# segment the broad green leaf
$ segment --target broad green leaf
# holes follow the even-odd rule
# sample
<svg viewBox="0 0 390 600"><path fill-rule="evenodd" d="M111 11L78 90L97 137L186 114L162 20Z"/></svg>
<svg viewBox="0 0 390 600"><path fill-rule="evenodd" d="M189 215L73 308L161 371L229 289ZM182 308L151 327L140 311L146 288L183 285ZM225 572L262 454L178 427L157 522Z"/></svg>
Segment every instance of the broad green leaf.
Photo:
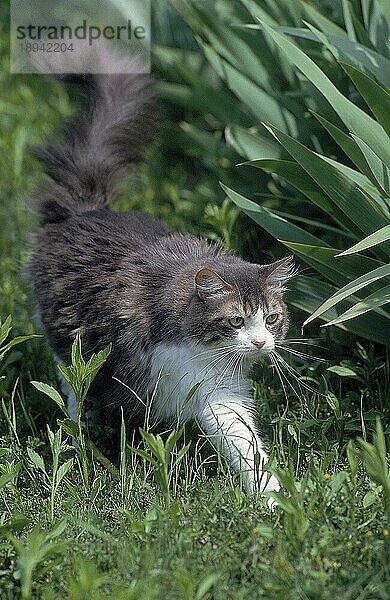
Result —
<svg viewBox="0 0 390 600"><path fill-rule="evenodd" d="M241 1L254 18L259 17L264 20L271 25L277 25L277 21L265 10L261 6L256 0L241 0Z"/></svg>
<svg viewBox="0 0 390 600"><path fill-rule="evenodd" d="M333 233L339 236L341 236L354 239L355 237L352 233L339 229L336 227L329 225L321 220L310 219L303 217L298 216L292 213L289 213L274 209L272 209L272 213L285 219L291 222L295 222L304 224L314 228Z"/></svg>
<svg viewBox="0 0 390 600"><path fill-rule="evenodd" d="M78 425L76 422L69 418L67 418L63 420L58 419L57 424L62 428L65 433L75 438L76 439L78 438L80 433Z"/></svg>
<svg viewBox="0 0 390 600"><path fill-rule="evenodd" d="M325 326L335 325L357 317L369 311L374 310L390 302L390 285L388 285L371 294L361 301L357 303L352 307L327 323Z"/></svg>
<svg viewBox="0 0 390 600"><path fill-rule="evenodd" d="M374 282L390 275L390 264L388 265L384 265L367 273L346 285L332 296L325 302L304 322L304 326L316 318L322 313L342 300L346 297L351 295Z"/></svg>
<svg viewBox="0 0 390 600"><path fill-rule="evenodd" d="M149 448L162 464L165 459L165 448L164 443L160 435L155 435L147 431L142 428L139 428L142 437L148 446Z"/></svg>
<svg viewBox="0 0 390 600"><path fill-rule="evenodd" d="M12 324L12 319L11 315L9 315L4 322L5 323L2 323L0 318L0 344L2 344L8 336L10 331L11 331L12 327L11 322Z"/></svg>
<svg viewBox="0 0 390 600"><path fill-rule="evenodd" d="M390 498L390 483L386 444L382 425L381 425L379 415L376 420L376 432L374 435L374 443L371 444L361 439L357 439L362 451L363 461L370 478L383 487L383 491L388 501Z"/></svg>
<svg viewBox="0 0 390 600"><path fill-rule="evenodd" d="M331 217L335 220L338 225L348 233L354 232L359 237L361 237L360 229L335 205L321 188L299 164L293 161L281 160L252 160L241 164L248 165L261 169L267 173L272 173L281 177L287 181ZM323 246L327 244L322 242Z"/></svg>
<svg viewBox="0 0 390 600"><path fill-rule="evenodd" d="M277 45L291 63L295 65L324 96L350 131L354 133L367 143L378 155L386 164L390 165L390 149L389 145L385 143L385 132L382 126L374 120L366 113L347 99L336 87L319 67L301 50L284 35L264 23L261 23L269 36ZM316 31L317 35L322 39L324 35Z"/></svg>
<svg viewBox="0 0 390 600"><path fill-rule="evenodd" d="M95 354L93 354L85 366L85 376L91 378L91 382L95 377L102 366L103 366L111 352L112 344L109 344L107 347Z"/></svg>
<svg viewBox="0 0 390 600"><path fill-rule="evenodd" d="M143 450L138 448L131 447L131 449L134 453L153 465L154 467L158 467L160 463L156 460L149 454Z"/></svg>
<svg viewBox="0 0 390 600"><path fill-rule="evenodd" d="M345 367L337 365L335 366L329 367L328 366L327 371L335 373L343 377L349 377L356 378L356 373L352 370L346 367Z"/></svg>
<svg viewBox="0 0 390 600"><path fill-rule="evenodd" d="M228 126L225 131L225 139L240 155L250 160L259 159L280 159L282 152L280 145L262 135L258 132L254 130L250 130L237 126Z"/></svg>
<svg viewBox="0 0 390 600"><path fill-rule="evenodd" d="M259 57L255 54L242 37L237 34L237 30L233 27L227 27L225 23L220 22L207 13L207 10L202 10L200 2L195 9L201 21L202 37L207 36L209 44L218 55L223 59L226 64L230 64L233 68L245 74L251 80L257 83L262 89L267 83L270 76Z"/></svg>
<svg viewBox="0 0 390 600"><path fill-rule="evenodd" d="M72 345L71 355L72 365L77 366L84 366L85 362L82 356L81 339L81 337L79 333L78 333Z"/></svg>
<svg viewBox="0 0 390 600"><path fill-rule="evenodd" d="M351 136L344 132L322 116L312 111L312 113L330 134L348 157L352 160L359 169L369 177L372 177L372 175L364 155L357 144Z"/></svg>
<svg viewBox="0 0 390 600"><path fill-rule="evenodd" d="M349 1L349 6L352 20L357 40L360 44L375 52L376 52L376 48L370 39L369 35L360 19L357 15L354 6Z"/></svg>
<svg viewBox="0 0 390 600"><path fill-rule="evenodd" d="M344 251L336 256L343 256L363 251L374 246L390 240L390 224L378 230L365 238L350 248Z"/></svg>
<svg viewBox="0 0 390 600"><path fill-rule="evenodd" d="M13 347L31 339L43 337L40 335L32 334L30 335L18 336L0 348L0 359Z"/></svg>
<svg viewBox="0 0 390 600"><path fill-rule="evenodd" d="M282 177L308 198L315 204L335 220L344 230L346 227L348 232L355 232L358 237L361 237L360 229L348 218L328 196L324 191L300 165L294 161L280 160L254 160L241 164L252 166L263 170L268 173L272 173Z"/></svg>
<svg viewBox="0 0 390 600"><path fill-rule="evenodd" d="M309 277L300 275L293 278L289 281L289 288L284 295L285 300L290 304L308 313L312 313L328 298L337 291L336 287L314 276ZM388 321L380 315L368 312L357 319L334 325L341 329L358 335L370 340L386 345L390 345L390 337L388 329ZM355 303L352 299L347 297L338 305L333 307L318 317L321 320L326 322L337 318L339 306L343 310Z"/></svg>
<svg viewBox="0 0 390 600"><path fill-rule="evenodd" d="M348 36L348 38L354 42L358 41L357 40L353 23L353 21L351 13L349 4L348 4L347 0L342 0L342 7L344 19L344 21Z"/></svg>
<svg viewBox="0 0 390 600"><path fill-rule="evenodd" d="M68 412L64 402L60 394L51 386L47 384L35 381L31 381L31 383L35 388L49 397L55 402L66 416L68 416Z"/></svg>
<svg viewBox="0 0 390 600"><path fill-rule="evenodd" d="M339 26L334 23L326 17L319 11L313 6L301 0L301 4L303 9L307 16L322 32L344 38L348 38L346 32Z"/></svg>
<svg viewBox="0 0 390 600"><path fill-rule="evenodd" d="M382 13L387 23L388 28L390 28L390 5L388 1L389 0L376 0L377 4L380 8L380 10Z"/></svg>
<svg viewBox="0 0 390 600"><path fill-rule="evenodd" d="M374 490L370 490L364 495L362 503L365 509L373 505L378 499L378 495L376 491Z"/></svg>
<svg viewBox="0 0 390 600"><path fill-rule="evenodd" d="M20 469L16 470L16 469L11 472L0 476L0 490L6 485L14 480L18 474L19 470Z"/></svg>
<svg viewBox="0 0 390 600"><path fill-rule="evenodd" d="M378 186L386 196L390 196L390 170L382 161L371 148L356 136L352 136L358 145L365 157L373 176L376 181Z"/></svg>
<svg viewBox="0 0 390 600"><path fill-rule="evenodd" d="M36 451L31 448L27 447L27 453L30 459L34 465L46 475L47 475L45 465L43 459Z"/></svg>
<svg viewBox="0 0 390 600"><path fill-rule="evenodd" d="M343 68L348 74L351 79L373 113L386 132L389 137L390 135L390 95L388 91L374 80L373 79L352 66L341 63Z"/></svg>
<svg viewBox="0 0 390 600"><path fill-rule="evenodd" d="M322 246L323 242L308 232L290 223L284 219L275 215L268 209L253 202L221 183L222 188L230 199L242 210L256 222L272 235L277 238L279 237L285 240L298 241L304 241L309 244Z"/></svg>
<svg viewBox="0 0 390 600"><path fill-rule="evenodd" d="M29 520L26 516L19 512L13 512L11 519L7 521L7 522L0 526L0 537L4 538L8 533L13 532L18 532L24 529L28 524Z"/></svg>
<svg viewBox="0 0 390 600"><path fill-rule="evenodd" d="M290 136L272 126L266 125L284 147L333 201L344 214L353 221L364 234L368 234L385 225L384 217L377 212L354 181L350 179L340 170L323 157L310 150Z"/></svg>
<svg viewBox="0 0 390 600"><path fill-rule="evenodd" d="M184 430L182 426L180 429L173 429L169 435L166 441L165 446L165 450L166 460L168 461L170 454L180 438L183 434ZM197 384L193 387L194 391L191 395L192 390L190 391L191 397L196 393L200 386L200 384Z"/></svg>
<svg viewBox="0 0 390 600"><path fill-rule="evenodd" d="M365 27L371 40L377 51L388 58L390 54L389 43L390 33L388 20L382 9L386 0L374 0L371 2L360 2L361 7L365 22Z"/></svg>
<svg viewBox="0 0 390 600"><path fill-rule="evenodd" d="M351 65L373 76L386 88L390 88L390 61L382 55L359 43L353 42L346 37L336 36L323 33L320 36L313 31L304 28L282 27L275 26L274 30L290 36L305 39L324 44L328 47L330 47L335 58L340 62ZM263 30L262 25L253 24L249 24L242 27L255 30ZM264 22L263 18L258 21Z"/></svg>
<svg viewBox="0 0 390 600"><path fill-rule="evenodd" d="M330 282L340 286L344 285L357 277L365 275L371 269L379 268L383 265L378 261L366 256L347 256L340 260L335 260L335 256L340 252L337 249L297 243L284 240L279 240L295 254L301 258L327 278Z"/></svg>
<svg viewBox="0 0 390 600"><path fill-rule="evenodd" d="M380 191L380 187L367 163L367 168L370 174L370 178L358 171L326 156L322 156L322 159L326 162L331 165L344 176L356 184L363 195L367 203L372 206L373 210L377 213L387 222L390 217L390 205L387 199L383 196L383 192ZM358 140L357 136L353 136L354 140Z"/></svg>
<svg viewBox="0 0 390 600"><path fill-rule="evenodd" d="M67 474L71 468L73 464L73 458L69 459L59 467L57 472L56 475L56 486L58 486L63 479Z"/></svg>
<svg viewBox="0 0 390 600"><path fill-rule="evenodd" d="M254 83L243 74L221 58L210 46L203 44L205 54L208 59L220 77L223 79L234 94L243 101L258 121L265 120L275 123L283 130L290 131L293 135L297 135L297 130L294 116L275 98Z"/></svg>
<svg viewBox="0 0 390 600"><path fill-rule="evenodd" d="M194 596L194 600L204 600L205 596L210 597L209 593L212 587L216 586L218 582L221 578L221 574L217 574L213 574L205 575L201 580Z"/></svg>

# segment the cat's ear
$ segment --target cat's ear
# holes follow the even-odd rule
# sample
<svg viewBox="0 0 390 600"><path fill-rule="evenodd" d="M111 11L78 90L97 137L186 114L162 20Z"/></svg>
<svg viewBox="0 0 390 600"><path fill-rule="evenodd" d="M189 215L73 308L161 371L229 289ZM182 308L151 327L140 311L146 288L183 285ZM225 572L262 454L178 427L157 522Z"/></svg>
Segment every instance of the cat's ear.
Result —
<svg viewBox="0 0 390 600"><path fill-rule="evenodd" d="M195 274L195 288L198 295L202 300L204 300L211 296L225 293L232 290L232 286L228 283L216 272L208 268L202 268Z"/></svg>
<svg viewBox="0 0 390 600"><path fill-rule="evenodd" d="M288 280L296 274L297 270L294 261L293 256L288 256L269 264L260 267L261 278L267 285L270 290L279 293L285 291Z"/></svg>

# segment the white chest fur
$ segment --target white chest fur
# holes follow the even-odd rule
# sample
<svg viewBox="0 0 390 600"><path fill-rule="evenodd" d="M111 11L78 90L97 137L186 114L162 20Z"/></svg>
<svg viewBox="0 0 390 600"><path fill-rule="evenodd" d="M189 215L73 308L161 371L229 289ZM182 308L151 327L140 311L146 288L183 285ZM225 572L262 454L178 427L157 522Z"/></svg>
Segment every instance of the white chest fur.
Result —
<svg viewBox="0 0 390 600"><path fill-rule="evenodd" d="M212 350L186 344L161 344L157 345L153 352L151 362L151 386L149 393L155 388L152 411L157 418L163 418L175 423L182 423L194 418L200 418L206 406L214 404L228 395L233 394L240 397L244 406L250 404L250 386L242 375L242 369L237 356L227 350ZM197 391L189 398L189 393L197 385Z"/></svg>
<svg viewBox="0 0 390 600"><path fill-rule="evenodd" d="M260 465L268 461L260 439L256 434L249 383L242 376L237 357L227 351L213 352L187 345L174 345L160 344L154 349L151 360L151 385L149 393L153 399L151 410L155 418L169 421L174 427L191 419L196 420L215 446L228 458L232 467L241 473L250 490L267 490L278 489L278 483L274 477L269 478L256 468L255 455L259 453ZM189 394L197 386L195 394Z"/></svg>

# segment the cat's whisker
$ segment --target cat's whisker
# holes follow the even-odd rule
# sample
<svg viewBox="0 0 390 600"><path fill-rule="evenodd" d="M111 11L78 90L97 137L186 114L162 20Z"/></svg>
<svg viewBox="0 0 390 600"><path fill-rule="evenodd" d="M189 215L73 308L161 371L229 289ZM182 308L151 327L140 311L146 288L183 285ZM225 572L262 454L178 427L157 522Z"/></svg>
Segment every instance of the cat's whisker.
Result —
<svg viewBox="0 0 390 600"><path fill-rule="evenodd" d="M272 365L280 381L284 394L286 401L288 401L288 397L281 372L277 363L275 356L273 352L270 353L270 357L272 364Z"/></svg>
<svg viewBox="0 0 390 600"><path fill-rule="evenodd" d="M234 344L228 346L224 346L220 348L211 348L194 355L183 364L186 364L191 361L202 356L207 357L207 355L210 355L210 359L214 357L214 355L219 355L224 352L229 350L236 349L238 345Z"/></svg>
<svg viewBox="0 0 390 600"><path fill-rule="evenodd" d="M242 355L238 353L235 361L233 364L232 372L230 378L230 383L231 385L234 381L234 376L238 368L238 364L239 365L242 358Z"/></svg>
<svg viewBox="0 0 390 600"><path fill-rule="evenodd" d="M230 356L235 354L237 352L234 350L230 350L229 352L225 353L221 356L216 357L216 359L208 363L198 374L202 374L205 370L205 369L209 369L206 374L206 377L209 372L209 371L213 369L221 362L226 359L229 359Z"/></svg>
<svg viewBox="0 0 390 600"><path fill-rule="evenodd" d="M211 394L213 394L223 380L228 370L233 366L237 356L237 355L236 351L227 361L227 362L221 373L220 373L212 390Z"/></svg>
<svg viewBox="0 0 390 600"><path fill-rule="evenodd" d="M295 349L289 348L282 344L277 343L276 342L275 347L300 358L306 359L310 359L314 361L319 361L324 363L328 362L326 359L305 353Z"/></svg>
<svg viewBox="0 0 390 600"><path fill-rule="evenodd" d="M218 373L218 377L215 386L211 389L213 394L226 372L233 358L235 353L231 352L230 356L225 356L223 357L215 363L211 365L207 365L200 371L200 375L206 368L208 369L203 377L203 381L207 381L210 373L216 368L217 364L223 360L226 360L226 364L222 367L222 371Z"/></svg>
<svg viewBox="0 0 390 600"><path fill-rule="evenodd" d="M216 351L215 349L208 354L207 351L203 356L202 352L198 358L210 359L209 360L209 362L205 365L205 369L211 365L216 361L225 357L229 356L233 351L233 346L231 350L227 348ZM189 363L195 359L195 356L191 356L188 360L183 363L184 365Z"/></svg>
<svg viewBox="0 0 390 600"><path fill-rule="evenodd" d="M325 347L320 345L316 343L311 339L307 338L309 339L300 339L302 340L296 339L284 339L283 342L284 345L303 345L320 348L325 349L327 349Z"/></svg>
<svg viewBox="0 0 390 600"><path fill-rule="evenodd" d="M277 371L284 390L287 402L288 402L288 396L285 388L283 384L283 379L287 384L297 398L301 400L301 396L296 389L288 377L286 373L283 369L283 365L280 361L280 356L275 353L274 356L275 363L275 367ZM294 377L292 378L298 382L299 390L302 394L300 385L301 383L297 378L297 377L290 373Z"/></svg>
<svg viewBox="0 0 390 600"><path fill-rule="evenodd" d="M306 382L302 381L300 373L290 365L285 360L278 352L274 352L274 356L279 363L280 368L284 368L293 378L298 384L300 388L303 388L312 393L319 395L323 395L323 394L306 383Z"/></svg>

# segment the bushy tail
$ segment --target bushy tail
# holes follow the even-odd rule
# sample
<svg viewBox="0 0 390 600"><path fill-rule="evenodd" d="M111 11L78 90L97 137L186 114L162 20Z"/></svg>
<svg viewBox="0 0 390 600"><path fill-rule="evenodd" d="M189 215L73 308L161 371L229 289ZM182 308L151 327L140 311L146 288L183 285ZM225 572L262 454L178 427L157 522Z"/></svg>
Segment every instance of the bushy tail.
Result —
<svg viewBox="0 0 390 600"><path fill-rule="evenodd" d="M129 161L136 161L141 158L143 147L153 138L155 119L155 102L150 79L147 75L124 73L126 65L120 64L123 59L108 56L106 60L117 60L120 74L80 76L71 77L85 86L88 94L88 106L85 112L73 118L66 124L64 132L58 141L43 148L36 149L33 154L40 160L47 175L51 177L52 183L42 188L36 196L43 222L58 222L73 214L110 206L115 201L117 185L123 175Z"/></svg>

